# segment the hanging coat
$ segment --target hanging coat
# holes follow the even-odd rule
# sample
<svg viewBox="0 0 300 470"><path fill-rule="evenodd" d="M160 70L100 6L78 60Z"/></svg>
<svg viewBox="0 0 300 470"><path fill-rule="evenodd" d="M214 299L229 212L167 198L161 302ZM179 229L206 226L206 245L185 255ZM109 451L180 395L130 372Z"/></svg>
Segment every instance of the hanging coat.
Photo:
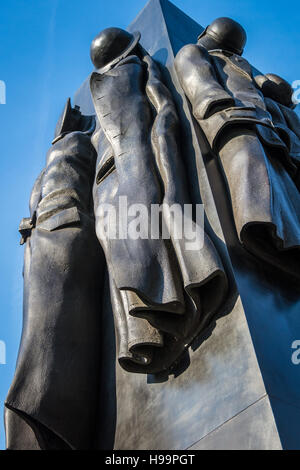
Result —
<svg viewBox="0 0 300 470"><path fill-rule="evenodd" d="M94 127L90 119L82 120L75 125L79 131L74 131L74 122L68 132L63 126L48 154L46 167L37 180L32 192L30 203L30 218L23 220L20 227L23 244L25 241L23 329L15 375L6 400L6 432L8 449L32 448L49 449L91 449L95 432L99 398L100 338L101 295L102 275L104 260L95 232L92 202L92 186L95 168L96 152L91 144L90 135ZM68 102L65 112L64 124L74 114Z"/></svg>
<svg viewBox="0 0 300 470"><path fill-rule="evenodd" d="M275 126L263 95L256 85L251 66L245 59L236 54L222 50L207 51L203 46L190 44L182 48L176 56L175 65L180 82L192 106L192 110L214 154L219 158L225 174L231 200L233 216L238 237L243 245L260 261L270 263L282 272L300 280L300 196L294 181L296 168L288 154L286 145Z"/></svg>
<svg viewBox="0 0 300 470"><path fill-rule="evenodd" d="M187 248L189 240L185 237L177 239L166 207L176 203L183 212L184 204L190 204L180 150L178 119L171 95L161 81L159 70L153 60L145 53L142 59L135 55L129 56L119 62L116 67L105 73L93 73L90 81L93 100L98 120L97 129L92 139L98 154L94 195L94 204L97 234L104 250L110 276L111 295L118 341L118 352L120 365L130 372L153 373L171 369L195 337L221 308L227 291L227 278L217 251L202 227L198 227L198 235L204 243L191 251ZM134 204L140 204L146 211L144 222L151 226L151 207L165 203L161 216L169 231L171 239L153 238L149 234L136 238L103 236L103 227L107 222L102 211L104 204L112 204L118 219L107 223L113 234L116 224L120 230L120 221L125 213L119 207L120 198L125 200L129 208ZM194 229L196 225L189 217Z"/></svg>
<svg viewBox="0 0 300 470"><path fill-rule="evenodd" d="M294 110L270 98L266 97L265 100L267 108L272 117L273 123L278 134L281 138L285 145L286 151L286 166L297 186L300 192L300 121L299 117Z"/></svg>

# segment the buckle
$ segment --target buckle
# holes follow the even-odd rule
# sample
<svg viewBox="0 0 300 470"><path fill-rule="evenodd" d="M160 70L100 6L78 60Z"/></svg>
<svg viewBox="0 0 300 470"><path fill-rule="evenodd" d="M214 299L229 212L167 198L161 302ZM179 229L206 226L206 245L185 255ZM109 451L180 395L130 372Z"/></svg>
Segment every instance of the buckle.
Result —
<svg viewBox="0 0 300 470"><path fill-rule="evenodd" d="M20 223L19 227L19 231L21 235L20 245L22 245L26 242L27 238L31 235L31 232L34 227L34 223L32 219L30 218L23 218Z"/></svg>

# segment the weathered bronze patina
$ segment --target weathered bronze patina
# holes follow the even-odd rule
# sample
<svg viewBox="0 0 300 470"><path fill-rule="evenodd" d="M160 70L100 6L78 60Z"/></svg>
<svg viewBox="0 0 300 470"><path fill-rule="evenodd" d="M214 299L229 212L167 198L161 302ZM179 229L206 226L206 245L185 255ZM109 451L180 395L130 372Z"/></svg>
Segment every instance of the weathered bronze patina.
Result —
<svg viewBox="0 0 300 470"><path fill-rule="evenodd" d="M274 80L274 75L256 79L253 69L247 60L241 57L246 40L246 33L239 24L228 18L218 18L199 36L197 45L186 45L179 52L175 60L175 66L182 86L192 106L193 113L201 128L216 158L220 158L229 188L235 225L240 240L248 250L260 259L272 264L285 273L299 279L300 213L300 196L297 187L299 176L299 119L291 109L291 88L278 77Z"/></svg>

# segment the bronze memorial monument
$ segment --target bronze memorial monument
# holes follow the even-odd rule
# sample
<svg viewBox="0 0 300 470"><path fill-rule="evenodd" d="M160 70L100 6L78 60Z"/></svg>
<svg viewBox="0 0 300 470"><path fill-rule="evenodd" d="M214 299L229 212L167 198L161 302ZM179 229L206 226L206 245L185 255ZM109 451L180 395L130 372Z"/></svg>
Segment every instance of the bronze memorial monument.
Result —
<svg viewBox="0 0 300 470"><path fill-rule="evenodd" d="M58 123L44 169L35 182L30 199L30 216L20 221L21 244L25 245L23 331L15 375L5 403L6 448L45 450L70 449L277 449L300 448L300 437L297 428L300 418L300 379L290 360L292 343L300 329L300 121L292 98L293 90L285 80L272 73L262 74L242 56L247 39L245 29L231 18L217 18L205 30L166 0L151 0L126 31L114 26L101 31L92 42L90 53L94 69L72 100L68 99Z"/></svg>

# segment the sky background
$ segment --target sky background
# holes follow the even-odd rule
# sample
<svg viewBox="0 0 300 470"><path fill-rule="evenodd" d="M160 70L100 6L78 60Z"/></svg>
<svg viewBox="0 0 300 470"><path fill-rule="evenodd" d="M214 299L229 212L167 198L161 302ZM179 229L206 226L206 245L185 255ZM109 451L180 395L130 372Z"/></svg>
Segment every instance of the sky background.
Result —
<svg viewBox="0 0 300 470"><path fill-rule="evenodd" d="M46 153L52 140L56 122L68 96L72 96L92 69L89 54L90 42L99 31L110 26L126 28L144 6L146 1L140 0L11 0L7 2L1 1L0 12L0 79L6 83L6 104L0 104L0 124L1 148L0 152L1 198L3 206L0 251L1 268L0 275L0 340L6 343L6 365L0 365L0 413L3 414L3 403L13 375L22 325L22 278L23 248L19 246L18 226L21 218L28 216L28 200L34 180L43 167ZM294 0L284 2L276 0L176 0L172 2L204 27L218 16L229 16L241 23L247 31L248 41L244 55L254 66L263 72L276 73L289 81L300 80L300 30L299 26L300 10L299 3ZM4 431L0 415L0 449L4 449Z"/></svg>

